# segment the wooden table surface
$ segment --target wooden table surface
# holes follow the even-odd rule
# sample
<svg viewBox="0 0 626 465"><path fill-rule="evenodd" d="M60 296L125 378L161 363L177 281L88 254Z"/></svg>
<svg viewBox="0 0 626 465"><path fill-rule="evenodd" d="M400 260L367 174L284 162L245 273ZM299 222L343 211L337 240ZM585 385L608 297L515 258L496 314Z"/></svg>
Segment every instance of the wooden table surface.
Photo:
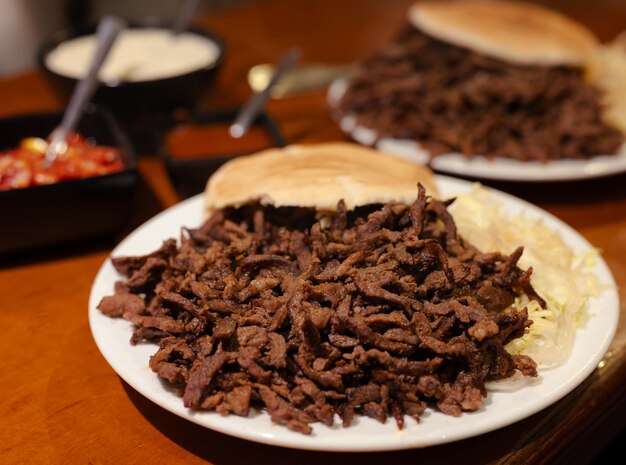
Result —
<svg viewBox="0 0 626 465"><path fill-rule="evenodd" d="M314 453L261 445L229 437L192 424L158 407L123 382L102 358L91 336L87 319L87 301L93 278L117 240L146 219L179 200L158 157L143 155L139 165L142 180L132 218L125 231L113 240L57 248L6 260L0 257L0 432L0 462L4 464L135 463L300 464L438 463L586 463L626 425L626 327L623 322L626 310L626 292L622 293L620 303L622 320L608 355L598 369L572 393L548 409L510 426L475 438L432 448L385 453L353 454ZM201 19L200 24L212 28L225 38L230 52L215 89L206 103L215 109L239 105L250 95L244 75L252 64L277 60L290 45L303 47L303 60L342 63L363 57L389 38L401 23L410 0L268 0L219 11ZM594 245L600 248L620 287L626 289L626 174L600 180L550 185L536 185L485 182L531 201L570 224ZM328 115L322 92L271 102L268 110L279 123L289 143L344 139ZM0 82L0 117L58 108L62 105L37 71ZM583 21L605 41L626 28L626 6L622 0L566 0L546 2Z"/></svg>

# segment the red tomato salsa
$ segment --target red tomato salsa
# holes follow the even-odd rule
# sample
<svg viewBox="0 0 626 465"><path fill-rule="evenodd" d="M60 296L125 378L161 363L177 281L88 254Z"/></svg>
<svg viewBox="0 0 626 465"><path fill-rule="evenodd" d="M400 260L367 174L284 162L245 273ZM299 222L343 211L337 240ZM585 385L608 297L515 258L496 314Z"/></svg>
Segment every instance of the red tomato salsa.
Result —
<svg viewBox="0 0 626 465"><path fill-rule="evenodd" d="M83 178L107 174L119 171L125 167L118 149L106 146L98 146L91 139L86 139L78 134L71 134L67 140L67 150L59 154L52 164L46 169L43 164L47 145L45 140L37 138L29 138L23 139L18 147L10 150L0 152L0 191L54 183L67 180Z"/></svg>

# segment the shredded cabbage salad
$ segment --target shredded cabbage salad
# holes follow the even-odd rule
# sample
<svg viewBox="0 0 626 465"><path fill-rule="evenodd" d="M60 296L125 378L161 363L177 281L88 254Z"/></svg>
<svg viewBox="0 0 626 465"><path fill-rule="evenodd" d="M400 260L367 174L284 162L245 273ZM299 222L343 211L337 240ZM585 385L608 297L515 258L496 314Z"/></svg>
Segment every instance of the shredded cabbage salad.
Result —
<svg viewBox="0 0 626 465"><path fill-rule="evenodd" d="M517 299L513 305L518 308L527 307L530 318L533 322L528 333L523 337L512 341L506 348L513 353L522 352L532 357L540 368L548 368L563 363L570 354L577 327L584 323L588 299L601 291L598 279L592 272L599 254L594 248L578 255L565 244L558 232L546 226L541 220L520 215L512 216L505 213L500 202L483 187L477 186L470 192L459 195L449 209L455 220L460 235L483 252L498 251L509 255L519 245L524 246L524 252L519 262L521 268L533 268L531 281L534 288L547 304L546 309L541 308L537 302L528 300L526 296Z"/></svg>

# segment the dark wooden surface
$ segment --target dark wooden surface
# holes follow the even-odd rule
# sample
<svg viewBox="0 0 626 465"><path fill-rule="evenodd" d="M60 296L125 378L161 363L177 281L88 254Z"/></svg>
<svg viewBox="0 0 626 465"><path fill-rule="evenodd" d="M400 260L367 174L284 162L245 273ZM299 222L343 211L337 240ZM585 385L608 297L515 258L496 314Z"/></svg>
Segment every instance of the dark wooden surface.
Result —
<svg viewBox="0 0 626 465"><path fill-rule="evenodd" d="M118 378L99 353L91 337L87 320L87 298L96 272L120 237L148 218L179 200L158 157L144 155L140 161L141 183L132 219L124 232L114 240L76 245L0 260L0 355L2 362L0 373L0 462L4 464L130 463L299 464L439 463L550 464L586 463L626 425L626 328L622 321L607 357L599 368L575 391L551 407L519 423L479 437L432 448L386 453L354 454L315 453L264 446L215 433L174 416L144 398ZM410 0L272 0L221 11L198 21L222 35L230 47L228 57L215 89L204 105L213 109L238 106L251 94L244 80L247 69L257 63L277 60L290 45L302 47L304 61L344 63L365 56L388 39L402 22ZM626 175L601 180L551 185L486 183L529 200L567 222L601 250L621 289L626 288ZM278 122L290 143L344 139L329 117L322 92L271 102L268 111ZM0 82L0 117L58 108L62 105L37 71ZM544 1L584 22L606 41L626 27L626 4L622 0L572 1ZM625 315L626 301L622 292L620 304L622 320Z"/></svg>

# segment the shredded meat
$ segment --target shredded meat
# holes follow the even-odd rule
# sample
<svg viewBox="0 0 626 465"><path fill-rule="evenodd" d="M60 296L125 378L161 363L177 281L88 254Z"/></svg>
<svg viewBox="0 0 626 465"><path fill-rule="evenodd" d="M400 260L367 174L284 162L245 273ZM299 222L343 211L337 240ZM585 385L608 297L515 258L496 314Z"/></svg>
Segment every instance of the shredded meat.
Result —
<svg viewBox="0 0 626 465"><path fill-rule="evenodd" d="M602 154L615 154L625 139L621 132L603 121L598 89L585 82L582 69L574 67L516 66L437 40L408 25L389 45L362 62L359 74L351 80L338 108L338 116L355 115L359 124L375 130L379 136L416 140L433 156L459 151L468 157L479 155L508 158L524 161L534 160L583 159Z"/></svg>
<svg viewBox="0 0 626 465"><path fill-rule="evenodd" d="M313 422L332 425L336 414L347 427L356 415L365 415L384 423L391 416L401 428L407 415L417 419L429 405L453 416L482 407L486 381L510 377L517 369L527 376L536 376L536 365L528 356L508 354L504 345L524 334L530 324L526 309L510 306L522 292L544 304L530 284L530 272L517 267L522 248L507 256L497 253L482 253L458 235L445 203L429 198L420 185L414 205L374 205L347 213L341 201L329 227L323 227L310 213L256 205L219 211L199 229L183 231L180 247L167 240L161 250L146 256L113 259L118 269L128 280L116 285L115 294L103 298L98 308L110 317L122 317L137 325L130 343L146 340L158 342L159 348L150 360L149 368L180 391L186 407L246 416L252 407L265 408L274 422L308 435Z"/></svg>

